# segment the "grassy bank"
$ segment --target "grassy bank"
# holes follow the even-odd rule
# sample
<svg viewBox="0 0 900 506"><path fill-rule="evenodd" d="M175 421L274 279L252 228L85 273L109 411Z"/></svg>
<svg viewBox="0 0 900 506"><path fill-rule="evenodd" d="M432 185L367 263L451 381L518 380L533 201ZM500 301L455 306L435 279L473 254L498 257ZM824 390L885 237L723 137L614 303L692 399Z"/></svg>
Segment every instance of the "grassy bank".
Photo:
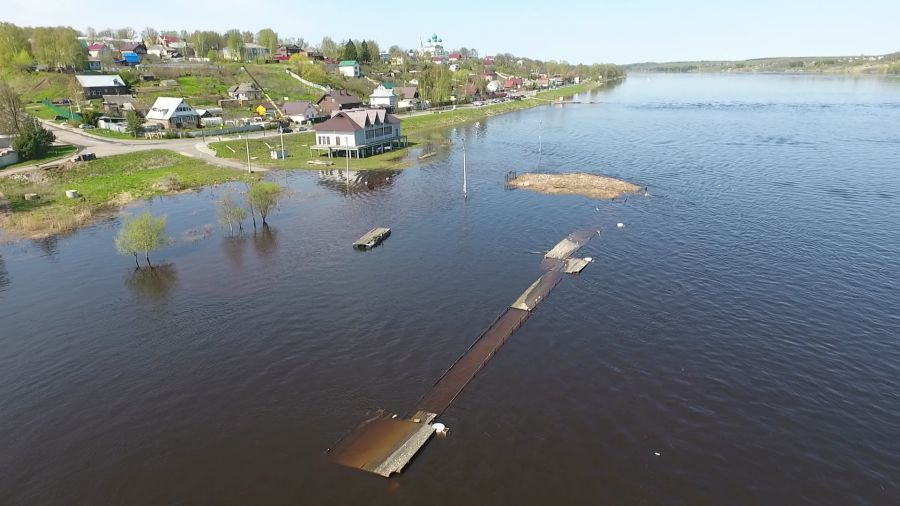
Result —
<svg viewBox="0 0 900 506"><path fill-rule="evenodd" d="M467 107L444 112L407 117L401 117L403 133L409 137L411 147L428 140L428 131L480 120L488 117L547 104L547 101L591 90L601 84L593 82L538 93L534 98L477 107ZM318 170L323 167L306 163L311 160L331 161L339 168L345 167L346 160L342 157L329 160L326 155L310 152L308 146L315 143L315 132L302 132L304 133L285 135L284 140L285 149L289 155L286 160L271 160L269 151L280 149L281 141L276 133L267 138L251 140L249 144L252 163L272 168L311 169ZM409 167L413 161L408 158L408 149L403 149L361 159L351 158L350 167L355 170L386 169L397 169ZM246 162L246 145L244 140L235 140L211 143L210 147L215 150L218 156Z"/></svg>
<svg viewBox="0 0 900 506"><path fill-rule="evenodd" d="M467 123L494 116L547 104L547 100L552 100L588 91L601 85L597 82L588 82L580 84L537 93L535 97L479 107L471 107L459 108L455 110L402 118L403 131L412 141L419 140L419 134L423 131L436 128L442 128Z"/></svg>
<svg viewBox="0 0 900 506"><path fill-rule="evenodd" d="M46 235L68 231L88 223L95 214L133 200L252 177L241 172L224 169L169 151L156 150L108 157L89 162L72 164L65 169L33 172L30 179L8 177L0 179L0 191L5 197L5 211L0 217L0 227L16 235ZM80 197L76 199L66 198L65 190L78 190ZM33 200L25 200L26 193L36 193L40 198Z"/></svg>
<svg viewBox="0 0 900 506"><path fill-rule="evenodd" d="M342 157L330 159L325 155L321 155L316 152L310 152L308 146L315 144L315 132L303 132L284 136L284 146L289 156L283 160L271 160L270 150L281 150L281 141L278 134L273 133L267 138L249 140L252 164L271 168L292 169L306 169L321 170L323 166L306 164L311 160L317 160L334 163L337 168L346 168L346 159ZM407 159L408 149L399 149L382 154L359 159L353 157L350 161L351 168L355 170L390 169L406 168L410 163ZM245 140L237 139L235 140L210 143L209 147L216 151L218 157L234 159L246 164L247 157Z"/></svg>
<svg viewBox="0 0 900 506"><path fill-rule="evenodd" d="M31 165L40 164L71 156L77 151L76 147L71 145L53 145L44 156L35 159L23 161L15 164L0 168L0 174L4 170Z"/></svg>

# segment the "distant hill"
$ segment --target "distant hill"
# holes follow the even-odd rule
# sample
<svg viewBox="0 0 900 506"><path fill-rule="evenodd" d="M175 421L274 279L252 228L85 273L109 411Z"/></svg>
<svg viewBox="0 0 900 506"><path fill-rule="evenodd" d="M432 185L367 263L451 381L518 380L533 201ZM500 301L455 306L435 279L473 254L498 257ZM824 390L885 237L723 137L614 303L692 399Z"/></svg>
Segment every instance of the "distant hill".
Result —
<svg viewBox="0 0 900 506"><path fill-rule="evenodd" d="M782 57L729 61L692 61L659 63L655 62L634 63L624 66L628 73L649 72L682 73L707 72L756 73L820 73L843 74L900 74L900 51L884 55L797 57Z"/></svg>

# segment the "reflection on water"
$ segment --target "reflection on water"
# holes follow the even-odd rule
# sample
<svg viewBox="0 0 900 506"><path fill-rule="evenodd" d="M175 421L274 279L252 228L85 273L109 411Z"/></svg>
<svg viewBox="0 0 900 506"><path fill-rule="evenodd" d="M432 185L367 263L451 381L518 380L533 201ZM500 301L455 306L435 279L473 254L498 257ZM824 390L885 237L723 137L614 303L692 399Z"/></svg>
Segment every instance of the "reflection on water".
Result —
<svg viewBox="0 0 900 506"><path fill-rule="evenodd" d="M2 255L0 255L0 290L4 290L9 284L8 270L6 270L5 263L4 259Z"/></svg>
<svg viewBox="0 0 900 506"><path fill-rule="evenodd" d="M177 272L174 264L168 263L166 264L156 265L152 268L139 268L131 269L125 279L125 284L132 292L145 299L158 302L168 299L173 289L177 284Z"/></svg>
<svg viewBox="0 0 900 506"><path fill-rule="evenodd" d="M362 170L358 171L352 170L329 169L319 171L319 182L321 185L344 194L363 191L370 191L389 186L400 173L402 171L394 170Z"/></svg>
<svg viewBox="0 0 900 506"><path fill-rule="evenodd" d="M59 236L55 235L50 236L33 240L33 243L38 246L41 251L47 256L55 256L58 252L58 246Z"/></svg>
<svg viewBox="0 0 900 506"><path fill-rule="evenodd" d="M234 267L243 267L244 252L248 242L247 237L242 230L241 232L235 235L230 235L222 237L221 246L222 250L225 256Z"/></svg>
<svg viewBox="0 0 900 506"><path fill-rule="evenodd" d="M264 224L256 230L255 230L252 237L252 241L255 249L260 256L268 256L275 252L277 248L277 229L274 228L267 224Z"/></svg>

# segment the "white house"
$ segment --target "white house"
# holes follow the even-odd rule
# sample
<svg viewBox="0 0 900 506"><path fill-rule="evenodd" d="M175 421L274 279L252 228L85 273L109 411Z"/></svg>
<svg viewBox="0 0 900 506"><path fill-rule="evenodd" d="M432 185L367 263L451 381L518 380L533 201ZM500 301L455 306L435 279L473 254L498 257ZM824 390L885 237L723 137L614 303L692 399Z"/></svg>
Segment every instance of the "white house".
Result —
<svg viewBox="0 0 900 506"><path fill-rule="evenodd" d="M256 84L250 83L240 83L240 84L229 87L227 91L231 98L241 101L252 101L261 99L263 96L263 92Z"/></svg>
<svg viewBox="0 0 900 506"><path fill-rule="evenodd" d="M495 93L503 90L503 83L498 80L491 80L486 86L487 92Z"/></svg>
<svg viewBox="0 0 900 506"><path fill-rule="evenodd" d="M398 98L391 84L389 88L384 85L379 85L370 96L370 107L376 107L385 108L392 111L398 106Z"/></svg>
<svg viewBox="0 0 900 506"><path fill-rule="evenodd" d="M398 107L403 110L410 109L420 109L420 100L417 86L405 86L400 88L399 89L399 97Z"/></svg>
<svg viewBox="0 0 900 506"><path fill-rule="evenodd" d="M360 77L361 73L359 63L355 60L345 60L340 62L339 66L339 70L340 74L346 77Z"/></svg>
<svg viewBox="0 0 900 506"><path fill-rule="evenodd" d="M197 127L200 117L196 111L181 98L167 97L158 97L148 112L145 118L147 122L157 124L165 128L174 128Z"/></svg>
<svg viewBox="0 0 900 506"><path fill-rule="evenodd" d="M306 101L290 101L284 103L281 107L282 112L291 119L294 123L301 123L315 119L319 116L318 112L310 102Z"/></svg>
<svg viewBox="0 0 900 506"><path fill-rule="evenodd" d="M331 155L337 151L343 151L351 156L355 153L357 157L367 156L394 147L406 146L406 137L401 134L400 120L383 109L365 109L361 108L337 112L330 118L316 127L316 144L311 149L326 151Z"/></svg>

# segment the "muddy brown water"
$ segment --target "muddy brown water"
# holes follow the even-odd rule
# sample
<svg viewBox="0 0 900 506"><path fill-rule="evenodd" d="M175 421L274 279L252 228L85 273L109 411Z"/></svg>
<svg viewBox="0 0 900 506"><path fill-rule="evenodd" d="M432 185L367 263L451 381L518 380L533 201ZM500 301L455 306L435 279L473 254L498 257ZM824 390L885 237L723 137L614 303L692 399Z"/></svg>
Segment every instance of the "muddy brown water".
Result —
<svg viewBox="0 0 900 506"><path fill-rule="evenodd" d="M618 87L580 98L603 105L537 108L446 131L449 148L403 172L353 176L350 187L326 172L273 173L268 176L292 189L266 230L231 237L215 223L214 203L229 187L158 199L128 208L168 215L174 244L150 258L164 266L156 276L134 275L130 258L116 255L112 242L121 220L113 216L70 236L0 246L0 503L13 505L302 504L895 504L900 463L900 349L897 345L900 259L900 82L886 78L635 75ZM539 255L576 227L596 222L606 231L578 253L596 259L579 277L566 277L439 418L451 428L448 438L432 440L399 478L387 480L327 463L324 451L379 408L405 413L541 271ZM603 203L576 196L549 196L504 188L505 173L554 170L597 172L648 186L650 195ZM393 235L373 251L355 252L350 243L374 226L390 226ZM462 136L468 143L469 199L461 199Z"/></svg>

